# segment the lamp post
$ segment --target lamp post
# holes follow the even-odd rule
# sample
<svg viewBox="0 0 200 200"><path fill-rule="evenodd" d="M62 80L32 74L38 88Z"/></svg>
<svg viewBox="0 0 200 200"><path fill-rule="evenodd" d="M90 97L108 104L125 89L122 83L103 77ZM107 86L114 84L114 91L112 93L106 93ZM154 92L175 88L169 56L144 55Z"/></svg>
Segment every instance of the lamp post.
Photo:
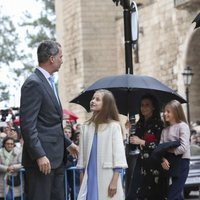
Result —
<svg viewBox="0 0 200 200"><path fill-rule="evenodd" d="M131 0L113 0L114 3L118 6L119 3L123 8L124 26L124 33L125 57L125 67L126 74L133 74L133 69L132 52L133 44L136 44L138 39L138 32L139 30L138 23L137 4L133 1L132 3Z"/></svg>
<svg viewBox="0 0 200 200"><path fill-rule="evenodd" d="M133 69L132 52L133 44L136 44L138 39L138 35L139 29L138 20L137 5L134 1L128 0L113 0L113 2L117 4L116 5L120 4L123 8L124 26L124 31L125 59L125 70L126 74L133 74L134 70ZM126 168L125 191L126 195L128 192L132 177L137 158L139 151L138 149L131 151L128 150L131 150L131 144L127 144L126 147L126 151L128 151L127 160L128 166L127 170ZM135 122L135 116L133 116L129 115L129 120L133 122L131 125L130 134L134 134L135 132L134 128Z"/></svg>
<svg viewBox="0 0 200 200"><path fill-rule="evenodd" d="M187 118L189 126L190 126L190 116L189 101L189 88L191 83L192 77L193 76L192 69L191 70L190 66L188 66L183 70L185 71L181 74L183 75L183 79L185 87L186 96L187 104Z"/></svg>

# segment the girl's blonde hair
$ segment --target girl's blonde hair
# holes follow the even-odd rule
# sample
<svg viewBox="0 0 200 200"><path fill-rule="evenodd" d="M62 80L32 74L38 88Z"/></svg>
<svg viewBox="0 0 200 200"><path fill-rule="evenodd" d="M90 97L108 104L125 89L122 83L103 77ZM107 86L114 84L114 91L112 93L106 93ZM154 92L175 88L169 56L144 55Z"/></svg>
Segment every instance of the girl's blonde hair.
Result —
<svg viewBox="0 0 200 200"><path fill-rule="evenodd" d="M165 108L168 107L171 109L175 119L176 123L184 122L187 123L187 122L182 106L180 102L176 100L173 100L169 102L165 105ZM169 126L170 125L169 122L165 121L165 116L164 118L164 122L166 126Z"/></svg>
<svg viewBox="0 0 200 200"><path fill-rule="evenodd" d="M106 123L108 123L114 120L115 121L119 121L119 115L115 100L114 96L113 95L110 91L103 89L99 89L101 90L98 90L94 93L98 93L96 92L103 94L102 101L102 109L98 112L94 112L92 116L89 120L89 122L94 122L97 130L99 124Z"/></svg>

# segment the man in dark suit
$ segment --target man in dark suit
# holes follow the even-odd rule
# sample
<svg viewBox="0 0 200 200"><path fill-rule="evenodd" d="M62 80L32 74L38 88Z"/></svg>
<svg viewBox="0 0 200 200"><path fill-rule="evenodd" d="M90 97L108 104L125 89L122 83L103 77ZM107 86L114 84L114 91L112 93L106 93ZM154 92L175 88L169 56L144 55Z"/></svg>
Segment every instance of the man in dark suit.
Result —
<svg viewBox="0 0 200 200"><path fill-rule="evenodd" d="M39 65L33 74L27 78L21 89L20 122L22 135L24 142L23 148L22 163L25 168L25 190L26 200L64 200L64 161L66 158L66 150L68 150L72 155L77 156L78 152L78 147L68 139L64 135L62 123L62 109L60 101L55 89L55 85L52 82L52 74L57 71L58 71L62 63L62 50L59 43L52 41L44 41L39 46L37 50L38 61Z"/></svg>

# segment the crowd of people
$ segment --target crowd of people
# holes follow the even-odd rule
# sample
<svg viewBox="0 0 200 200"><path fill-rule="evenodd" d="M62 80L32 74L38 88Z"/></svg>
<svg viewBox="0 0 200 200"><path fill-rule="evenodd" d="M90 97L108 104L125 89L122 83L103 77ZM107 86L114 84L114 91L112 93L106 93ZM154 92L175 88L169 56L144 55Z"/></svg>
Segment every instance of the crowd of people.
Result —
<svg viewBox="0 0 200 200"><path fill-rule="evenodd" d="M195 156L196 155L200 155L200 121L198 121L192 125L191 130L191 138L190 136L191 143L191 147L190 145L191 150L191 154Z"/></svg>
<svg viewBox="0 0 200 200"><path fill-rule="evenodd" d="M24 197L28 200L62 200L66 199L73 200L116 200L183 200L182 191L189 171L190 149L190 129L188 125L180 102L173 100L167 103L162 111L155 96L147 94L142 97L139 106L139 118L134 126L135 134L129 136L129 145L133 145L139 149L139 153L134 161L134 166L127 161L123 132L115 99L110 91L103 89L95 91L90 103L91 117L81 125L64 119L60 100L54 85L53 74L60 69L62 62L62 49L59 43L48 40L41 43L37 50L38 66L33 74L27 78L22 87L19 116L19 124L15 123L15 116L10 108L7 114L1 113L1 123L0 176L1 180L0 187L0 198L10 200L14 194L16 200L20 198L19 187L22 183L9 180L10 175L18 176L18 170L24 167ZM129 169L129 180L125 187L121 179L124 169ZM65 191L65 168L78 168L75 172L75 178L72 171L67 170L67 198ZM125 125L127 129L132 129L132 125L128 120ZM198 136L194 132L193 136ZM77 184L73 184L74 179ZM196 141L193 137L192 141Z"/></svg>
<svg viewBox="0 0 200 200"><path fill-rule="evenodd" d="M8 108L10 109L4 109L0 110L0 120L1 118L0 127L0 180L0 199L2 199L3 200L6 195L6 199L12 199L12 196L15 195L15 200L19 200L21 195L20 187L20 183L15 181L15 185L12 191L12 176L14 177L18 177L18 181L19 179L20 181L18 172L22 167L21 163L22 143L19 126L16 122L16 116L12 108Z"/></svg>
<svg viewBox="0 0 200 200"><path fill-rule="evenodd" d="M20 178L20 170L23 178L22 154L23 140L20 130L20 126L18 116L19 118L19 108L14 112L12 108L7 108L9 109L4 109L0 110L0 119L1 117L0 126L0 200L11 200L15 199L16 200L20 200L23 193L21 185L24 180ZM73 141L77 145L79 145L80 125L75 121L71 121L66 118L63 121L63 127L65 136ZM68 189L68 199L72 200L76 198L74 198L73 177L73 173L71 170L67 170ZM77 163L77 159L68 154L67 159L66 169L70 169L71 167L75 167ZM78 193L80 184L79 179L79 174L77 169L76 172L76 193Z"/></svg>

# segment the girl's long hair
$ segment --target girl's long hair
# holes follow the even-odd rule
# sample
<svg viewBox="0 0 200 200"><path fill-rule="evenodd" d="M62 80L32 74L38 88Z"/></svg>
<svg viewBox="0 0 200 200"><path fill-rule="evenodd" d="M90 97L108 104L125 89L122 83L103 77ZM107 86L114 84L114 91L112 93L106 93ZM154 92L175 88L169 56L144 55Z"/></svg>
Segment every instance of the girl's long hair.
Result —
<svg viewBox="0 0 200 200"><path fill-rule="evenodd" d="M104 123L108 123L112 121L119 121L119 115L115 100L114 96L113 95L110 91L103 89L99 89L101 90L98 90L94 93L101 93L103 94L102 101L102 108L101 110L97 112L93 112L93 113L92 117L87 121L92 122L95 124L96 129L98 129L98 125Z"/></svg>
<svg viewBox="0 0 200 200"><path fill-rule="evenodd" d="M168 107L171 109L175 119L176 123L184 122L187 123L187 122L182 106L180 102L176 100L173 100L169 102L165 105L165 108ZM165 120L165 116L164 118L164 122L165 126L169 126L171 124Z"/></svg>

